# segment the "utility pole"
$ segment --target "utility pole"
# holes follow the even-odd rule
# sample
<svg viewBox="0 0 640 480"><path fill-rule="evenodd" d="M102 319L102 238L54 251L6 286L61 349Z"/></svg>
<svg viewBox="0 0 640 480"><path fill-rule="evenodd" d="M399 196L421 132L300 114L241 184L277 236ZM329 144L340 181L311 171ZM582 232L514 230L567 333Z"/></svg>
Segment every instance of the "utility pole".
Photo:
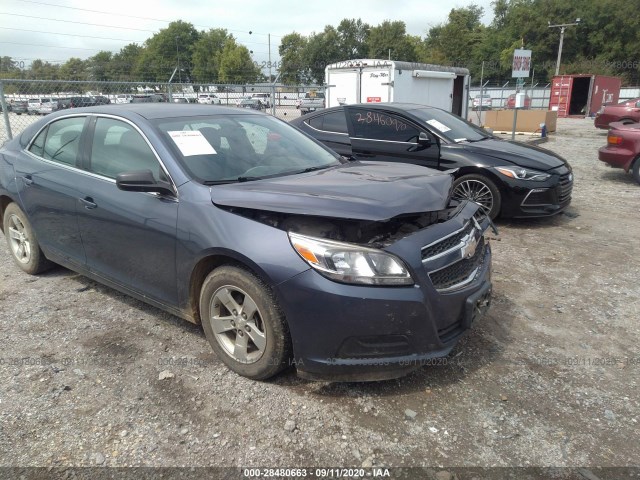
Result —
<svg viewBox="0 0 640 480"><path fill-rule="evenodd" d="M175 38L176 43L177 61L177 67L179 78L179 83L181 83L181 76L180 69L179 56L178 37L177 35Z"/></svg>
<svg viewBox="0 0 640 480"><path fill-rule="evenodd" d="M566 27L579 25L581 20L580 18L577 18L574 23L561 24L553 25L548 21L548 28L560 28L560 37L558 53L555 74L557 77L559 74L561 59L563 44L564 35Z"/></svg>

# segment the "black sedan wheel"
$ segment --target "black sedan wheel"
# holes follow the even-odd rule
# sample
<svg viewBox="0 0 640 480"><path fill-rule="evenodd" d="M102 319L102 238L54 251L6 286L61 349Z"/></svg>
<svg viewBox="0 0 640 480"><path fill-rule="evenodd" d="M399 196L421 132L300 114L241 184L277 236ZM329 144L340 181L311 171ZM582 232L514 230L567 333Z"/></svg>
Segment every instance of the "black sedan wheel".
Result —
<svg viewBox="0 0 640 480"><path fill-rule="evenodd" d="M29 274L38 274L50 268L51 264L45 257L40 248L34 232L23 211L15 203L11 203L7 207L4 213L3 220L3 228L9 248L15 263L24 271Z"/></svg>
<svg viewBox="0 0 640 480"><path fill-rule="evenodd" d="M455 180L453 188L453 198L459 200L467 199L480 205L483 211L492 219L496 218L500 212L501 202L500 194L498 189L492 181L483 175L473 174L469 174L461 177Z"/></svg>
<svg viewBox="0 0 640 480"><path fill-rule="evenodd" d="M206 337L219 358L232 370L241 375L256 380L262 380L271 377L287 367L291 352L291 342L286 322L269 288L260 280L249 272L236 267L226 266L215 269L207 278L203 285L200 297L200 314Z"/></svg>

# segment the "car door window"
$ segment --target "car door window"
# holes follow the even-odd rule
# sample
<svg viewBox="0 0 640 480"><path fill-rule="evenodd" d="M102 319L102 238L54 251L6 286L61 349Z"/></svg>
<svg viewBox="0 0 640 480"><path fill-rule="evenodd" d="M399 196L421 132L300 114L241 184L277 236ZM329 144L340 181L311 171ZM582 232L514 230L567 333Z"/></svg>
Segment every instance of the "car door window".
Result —
<svg viewBox="0 0 640 480"><path fill-rule="evenodd" d="M85 120L85 117L72 117L53 122L38 135L29 148L30 152L43 158L67 165L76 165L82 131Z"/></svg>
<svg viewBox="0 0 640 480"><path fill-rule="evenodd" d="M319 115L310 119L307 121L309 125L313 128L317 130L323 130L323 120L324 116L323 115Z"/></svg>
<svg viewBox="0 0 640 480"><path fill-rule="evenodd" d="M349 113L354 129L355 137L360 138L399 142L408 142L415 143L419 135L419 130L399 116L365 109L352 109Z"/></svg>
<svg viewBox="0 0 640 480"><path fill-rule="evenodd" d="M119 120L108 118L98 118L95 127L90 159L89 170L93 173L114 179L118 174L131 171L150 170L156 180L166 180L165 176L155 155L141 134L129 124Z"/></svg>
<svg viewBox="0 0 640 480"><path fill-rule="evenodd" d="M324 115L324 117L322 129L326 131L337 133L348 133L348 130L344 111L340 110L342 111L332 112Z"/></svg>

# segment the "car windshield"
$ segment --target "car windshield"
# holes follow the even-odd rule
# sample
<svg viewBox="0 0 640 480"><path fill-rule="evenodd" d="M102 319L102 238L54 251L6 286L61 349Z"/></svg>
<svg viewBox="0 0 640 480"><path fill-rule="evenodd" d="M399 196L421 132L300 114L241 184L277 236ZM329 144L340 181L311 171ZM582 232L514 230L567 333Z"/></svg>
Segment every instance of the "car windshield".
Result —
<svg viewBox="0 0 640 480"><path fill-rule="evenodd" d="M155 124L178 159L196 181L207 184L213 184L248 181L262 178L287 175L326 168L339 165L343 162L338 155L320 145L284 122L273 117L261 115L224 115L224 116L169 118L155 120Z"/></svg>
<svg viewBox="0 0 640 480"><path fill-rule="evenodd" d="M418 117L426 126L439 135L450 141L457 143L467 141L471 142L480 141L491 137L491 135L485 130L472 124L457 116L440 109L434 108L419 109L411 110L411 113Z"/></svg>

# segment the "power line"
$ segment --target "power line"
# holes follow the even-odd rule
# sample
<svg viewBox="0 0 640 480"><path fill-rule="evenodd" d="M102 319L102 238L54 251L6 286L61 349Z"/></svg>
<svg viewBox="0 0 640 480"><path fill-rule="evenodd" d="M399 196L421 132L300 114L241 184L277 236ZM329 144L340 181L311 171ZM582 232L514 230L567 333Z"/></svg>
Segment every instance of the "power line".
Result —
<svg viewBox="0 0 640 480"><path fill-rule="evenodd" d="M25 3L29 3L56 7L102 14L139 19L148 20L166 23L171 23L176 20L157 19L149 17L137 16L119 13L115 13L98 10L89 9L49 3L30 0L18 0ZM266 36L270 34L250 31L227 29L226 30L233 32L261 35ZM220 28L216 27L201 25L194 25L194 27L209 28ZM273 35L272 36L281 38L281 36Z"/></svg>
<svg viewBox="0 0 640 480"><path fill-rule="evenodd" d="M22 29L6 27L0 27L0 29L19 31L38 33L67 36L97 39L104 40L118 41L127 42L142 43L146 40L134 40L120 39L105 37L94 36L64 33L35 30Z"/></svg>
<svg viewBox="0 0 640 480"><path fill-rule="evenodd" d="M60 48L77 50L100 51L103 49L88 48L78 47L72 47L38 44L23 43L17 42L10 42L0 41L0 44L6 44L26 46L32 46L50 48Z"/></svg>
<svg viewBox="0 0 640 480"><path fill-rule="evenodd" d="M37 19L49 21L54 21L68 23L79 24L93 26L98 26L111 28L115 28L127 30L144 31L142 32L156 33L155 31L151 30L133 28L110 25L98 24L93 23L83 22L68 20L49 18L34 16L19 14L8 13L4 12L0 12L0 15L6 15L22 17L27 18Z"/></svg>

